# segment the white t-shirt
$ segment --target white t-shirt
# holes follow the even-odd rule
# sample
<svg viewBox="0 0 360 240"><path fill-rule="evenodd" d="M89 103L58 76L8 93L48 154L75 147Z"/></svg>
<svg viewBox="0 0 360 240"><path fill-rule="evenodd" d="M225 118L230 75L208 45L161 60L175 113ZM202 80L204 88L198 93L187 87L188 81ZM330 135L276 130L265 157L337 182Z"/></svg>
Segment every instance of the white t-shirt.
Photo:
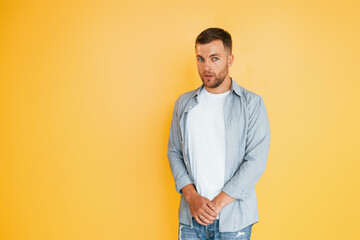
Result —
<svg viewBox="0 0 360 240"><path fill-rule="evenodd" d="M226 145L224 115L223 111L225 99L230 92L230 89L226 92L218 94L213 94L207 91L204 86L198 94L198 104L193 107L188 113L185 132L188 146L189 160L197 190L200 195L206 197L211 200L220 193L224 185L225 169Z"/></svg>

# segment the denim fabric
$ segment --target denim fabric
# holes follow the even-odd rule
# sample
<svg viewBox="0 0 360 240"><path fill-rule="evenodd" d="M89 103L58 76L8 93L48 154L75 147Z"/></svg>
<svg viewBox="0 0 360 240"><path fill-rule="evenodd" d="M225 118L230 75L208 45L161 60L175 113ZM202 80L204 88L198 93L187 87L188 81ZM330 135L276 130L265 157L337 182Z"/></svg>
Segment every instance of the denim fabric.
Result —
<svg viewBox="0 0 360 240"><path fill-rule="evenodd" d="M269 150L270 140L270 128L266 108L262 97L240 86L231 77L231 86L230 93L226 98L224 108L224 116L226 137L225 183L222 191L235 199L234 201L223 208L219 214L219 228L220 232L233 232L238 231L254 223L258 222L257 196L256 195L255 186L264 172L266 167ZM179 222L188 225L193 226L192 217L189 206L181 191L183 187L189 184L195 184L190 165L188 152L185 135L187 113L198 104L197 95L200 89L204 87L203 83L199 88L185 93L178 97L175 103L170 129L167 155L172 174L175 181L175 189L180 195L179 218Z"/></svg>
<svg viewBox="0 0 360 240"><path fill-rule="evenodd" d="M200 224L192 217L193 227L187 224L179 223L178 232L178 240L250 240L251 233L253 224L250 225L238 231L232 232L219 232L219 219L216 220L212 223L206 226Z"/></svg>

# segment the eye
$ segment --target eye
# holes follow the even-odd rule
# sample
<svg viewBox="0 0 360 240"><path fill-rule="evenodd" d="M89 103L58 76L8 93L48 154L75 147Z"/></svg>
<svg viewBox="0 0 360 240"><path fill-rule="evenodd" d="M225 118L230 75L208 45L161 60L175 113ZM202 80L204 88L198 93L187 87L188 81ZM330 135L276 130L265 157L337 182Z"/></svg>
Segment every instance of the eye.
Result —
<svg viewBox="0 0 360 240"><path fill-rule="evenodd" d="M216 61L220 59L218 57L214 57L214 58L212 59Z"/></svg>
<svg viewBox="0 0 360 240"><path fill-rule="evenodd" d="M198 62L199 60L200 62L204 60L203 58L198 58Z"/></svg>

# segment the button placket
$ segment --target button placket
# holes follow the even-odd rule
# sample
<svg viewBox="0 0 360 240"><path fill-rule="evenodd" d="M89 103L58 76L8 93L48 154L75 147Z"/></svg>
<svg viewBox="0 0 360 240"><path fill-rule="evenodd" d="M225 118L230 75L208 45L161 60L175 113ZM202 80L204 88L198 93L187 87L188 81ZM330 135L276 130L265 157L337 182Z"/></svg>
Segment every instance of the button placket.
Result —
<svg viewBox="0 0 360 240"><path fill-rule="evenodd" d="M186 107L184 113L183 111L181 118L179 115L178 120L178 125L179 133L182 149L182 151L184 159L185 164L189 174L192 181L194 181L191 170L191 166L190 165L187 157L186 152L182 135L183 132L181 131L180 122L181 122L180 119L184 117L184 127L186 124L186 116L185 116L190 109L192 109L193 106L197 104L197 101L195 97L195 102L191 103L189 103L193 105L188 105L188 107ZM185 131L185 130L186 129L182 130Z"/></svg>

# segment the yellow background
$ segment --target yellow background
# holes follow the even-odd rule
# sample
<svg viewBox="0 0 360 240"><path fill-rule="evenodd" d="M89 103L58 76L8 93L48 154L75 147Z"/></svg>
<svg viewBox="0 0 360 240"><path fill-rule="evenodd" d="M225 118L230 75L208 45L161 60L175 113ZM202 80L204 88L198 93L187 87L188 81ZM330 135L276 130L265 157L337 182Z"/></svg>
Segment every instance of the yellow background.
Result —
<svg viewBox="0 0 360 240"><path fill-rule="evenodd" d="M201 82L196 69L194 42L197 35L207 27L220 27L230 32L233 39L234 64L230 69L230 76L242 86L262 96L265 100L271 127L271 143L267 169L257 185L259 216L259 222L253 226L252 240L275 239L293 240L302 239L359 239L360 192L359 111L360 95L359 90L360 22L358 1L187 1L105 1L0 1L0 98L1 102L0 133L0 239L38 240L43 239L177 239L177 218L180 195L176 191L166 155L171 115L175 100L180 94L200 86Z"/></svg>

